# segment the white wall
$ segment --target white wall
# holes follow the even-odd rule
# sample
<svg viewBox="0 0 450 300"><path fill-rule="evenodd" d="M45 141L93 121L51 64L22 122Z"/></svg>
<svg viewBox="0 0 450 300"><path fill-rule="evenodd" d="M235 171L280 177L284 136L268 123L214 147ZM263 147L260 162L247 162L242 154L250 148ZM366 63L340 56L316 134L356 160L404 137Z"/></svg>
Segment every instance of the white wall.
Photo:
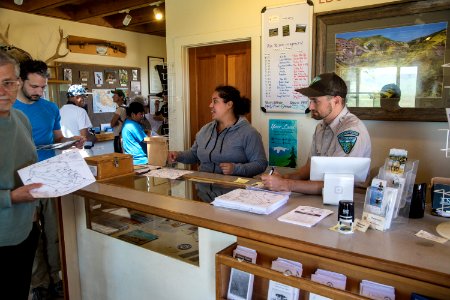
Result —
<svg viewBox="0 0 450 300"><path fill-rule="evenodd" d="M126 57L122 58L94 55L71 53L65 57L57 60L63 62L94 64L117 66L137 67L141 68L141 84L142 94L146 96L148 93L148 81L147 56L166 57L166 49L165 38L103 27L78 23L57 19L32 15L4 9L0 9L0 33L5 34L8 24L10 25L9 34L9 42L15 46L24 50L31 54L36 59L45 60L51 57L55 53L59 37L59 26L64 32L64 36L71 35L108 40L125 43L127 47L127 53ZM64 43L60 51L61 54L67 53L67 49Z"/></svg>
<svg viewBox="0 0 450 300"><path fill-rule="evenodd" d="M249 0L245 1L237 0L224 1L220 0L192 0L188 1L166 0L167 36L167 55L169 67L169 80L171 85L169 89L170 105L170 128L180 128L180 130L171 130L170 145L173 150L180 150L190 147L187 143L189 134L189 102L188 67L186 49L190 47L231 41L250 40L252 47L251 53L252 64L251 68L252 84L252 124L261 132L265 145L268 145L268 119L296 119L298 124L299 144L299 164L303 164L307 158L316 121L302 115L273 113L269 114L262 113L260 109L260 69L261 53L260 48L261 26L261 9L266 6L274 6L300 2L296 1L266 0ZM372 167L377 168L382 165L390 148L406 148L409 152L409 157L420 160L417 182L429 182L431 177L438 176L450 177L450 159L446 159L444 153L439 151L444 145L444 134L438 131L439 128L447 128L448 124L441 122L436 123L428 122L391 122L365 121L372 138L373 158ZM314 0L314 12L323 12L359 6L373 5L393 1L377 0Z"/></svg>

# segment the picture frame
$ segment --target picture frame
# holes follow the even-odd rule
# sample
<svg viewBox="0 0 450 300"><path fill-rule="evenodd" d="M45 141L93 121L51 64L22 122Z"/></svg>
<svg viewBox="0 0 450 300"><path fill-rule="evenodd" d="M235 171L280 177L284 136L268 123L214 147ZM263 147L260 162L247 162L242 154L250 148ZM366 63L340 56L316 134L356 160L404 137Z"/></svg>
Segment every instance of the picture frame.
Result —
<svg viewBox="0 0 450 300"><path fill-rule="evenodd" d="M49 80L54 80L58 79L57 68L56 66L48 66Z"/></svg>
<svg viewBox="0 0 450 300"><path fill-rule="evenodd" d="M159 74L156 68L157 65L165 65L164 60L164 58L160 57L156 57L148 56L148 71L149 77L148 75L149 80L148 85L149 83L149 91L150 95L154 95L158 93L163 91L163 88L160 79Z"/></svg>
<svg viewBox="0 0 450 300"><path fill-rule="evenodd" d="M443 51L443 61L450 62L450 2L445 0L413 1L408 1L392 3L328 13L319 13L314 15L315 23L314 34L315 38L312 77L327 72L336 72L337 50L338 49L336 36L342 33L353 32L360 32L392 28L413 26L415 24L426 24L442 22L447 22L446 37L446 47L439 50ZM414 94L415 102L412 107L401 107L397 110L391 110L375 105L375 99L373 107L349 106L350 111L361 119L370 120L405 121L435 121L439 122L446 121L445 108L450 106L450 70L441 65L442 74L441 83L436 97L422 97L415 95L418 90L408 89L404 90ZM352 97L358 97L363 93L357 87L361 86L359 74L353 79L343 78L349 87L348 99ZM426 73L425 68L416 70L417 78ZM371 68L378 68L378 65L370 65L370 61L365 66ZM397 66L397 75L401 72L402 66ZM379 93L373 93L374 97L379 97Z"/></svg>

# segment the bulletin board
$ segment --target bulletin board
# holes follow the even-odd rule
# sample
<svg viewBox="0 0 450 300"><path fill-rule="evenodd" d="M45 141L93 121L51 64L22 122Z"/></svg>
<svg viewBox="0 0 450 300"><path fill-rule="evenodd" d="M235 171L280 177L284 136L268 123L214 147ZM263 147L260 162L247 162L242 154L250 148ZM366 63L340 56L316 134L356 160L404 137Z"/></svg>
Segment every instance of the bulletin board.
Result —
<svg viewBox="0 0 450 300"><path fill-rule="evenodd" d="M261 70L262 74L261 79L262 92L261 93L261 109L266 112L304 113L308 105L308 99L294 90L308 85L310 79L312 16L313 12L312 5L306 2L274 7L267 7L262 10L262 38L261 51L262 55Z"/></svg>
<svg viewBox="0 0 450 300"><path fill-rule="evenodd" d="M103 65L68 63L60 63L56 66L57 70L57 79L69 81L72 84L80 84L87 88L89 93L94 93L88 95L86 102L89 117L94 127L98 127L103 123L110 123L115 110L115 106L112 102L112 97L111 90L122 89L128 98L132 98L137 95L141 95L141 69L136 67L107 66ZM61 90L58 101L59 106L64 105L67 101L66 91Z"/></svg>

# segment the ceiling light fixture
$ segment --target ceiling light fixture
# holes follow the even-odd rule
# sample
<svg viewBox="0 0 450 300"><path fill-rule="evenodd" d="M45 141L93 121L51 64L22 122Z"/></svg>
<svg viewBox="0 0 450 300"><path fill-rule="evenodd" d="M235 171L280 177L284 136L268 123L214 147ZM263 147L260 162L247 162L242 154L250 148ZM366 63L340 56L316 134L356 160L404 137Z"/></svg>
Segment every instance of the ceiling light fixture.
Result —
<svg viewBox="0 0 450 300"><path fill-rule="evenodd" d="M23 0L14 0L14 3L17 5L22 5L23 4Z"/></svg>
<svg viewBox="0 0 450 300"><path fill-rule="evenodd" d="M156 20L161 20L163 17L163 15L160 9L156 7L153 10L154 15Z"/></svg>
<svg viewBox="0 0 450 300"><path fill-rule="evenodd" d="M122 22L124 26L128 26L130 23L132 19L131 15L129 14L129 10L128 10L123 11L126 13L125 18L124 16L123 22Z"/></svg>

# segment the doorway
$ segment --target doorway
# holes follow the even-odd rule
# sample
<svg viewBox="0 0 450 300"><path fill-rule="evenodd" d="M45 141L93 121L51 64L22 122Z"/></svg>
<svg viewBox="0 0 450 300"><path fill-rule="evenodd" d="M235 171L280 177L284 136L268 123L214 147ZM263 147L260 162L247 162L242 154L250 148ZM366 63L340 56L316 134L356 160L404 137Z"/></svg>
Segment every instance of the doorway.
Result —
<svg viewBox="0 0 450 300"><path fill-rule="evenodd" d="M204 125L211 121L211 114L209 106L211 100L211 96L216 86L221 85L231 85L240 90L241 96L245 96L251 99L251 41L239 42L191 48L189 50L189 74L190 102L189 106L190 142L189 148L193 144L196 134L200 129ZM247 114L247 119L251 122L251 114Z"/></svg>

